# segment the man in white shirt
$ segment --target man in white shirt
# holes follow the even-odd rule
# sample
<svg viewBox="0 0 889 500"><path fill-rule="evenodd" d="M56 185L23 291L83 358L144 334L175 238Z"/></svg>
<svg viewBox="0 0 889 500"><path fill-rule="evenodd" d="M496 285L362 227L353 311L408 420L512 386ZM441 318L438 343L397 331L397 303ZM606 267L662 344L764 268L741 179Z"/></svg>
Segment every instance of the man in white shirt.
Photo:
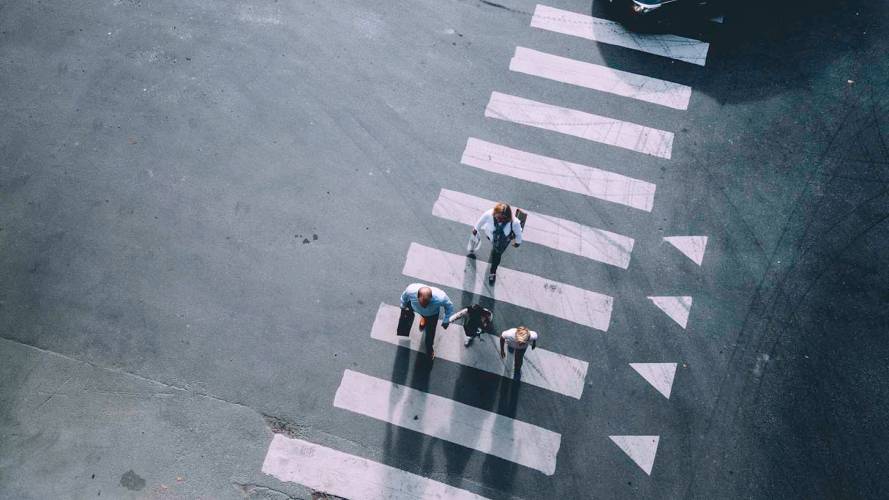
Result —
<svg viewBox="0 0 889 500"><path fill-rule="evenodd" d="M514 217L510 206L502 202L496 204L494 208L485 211L480 217L472 230L472 235L477 236L479 231L483 231L492 244L492 248L490 256L490 271L488 277L489 284L493 285L496 279L496 272L501 260L503 252L508 248L510 241L514 241L513 246L518 248L522 242L522 229L520 221Z"/></svg>
<svg viewBox="0 0 889 500"><path fill-rule="evenodd" d="M532 350L536 348L536 341L538 338L538 334L524 326L520 326L502 332L500 339L500 352L501 358L505 358L506 354L504 350L505 345L509 345L509 352L515 354L514 373L517 375L520 371L529 342Z"/></svg>

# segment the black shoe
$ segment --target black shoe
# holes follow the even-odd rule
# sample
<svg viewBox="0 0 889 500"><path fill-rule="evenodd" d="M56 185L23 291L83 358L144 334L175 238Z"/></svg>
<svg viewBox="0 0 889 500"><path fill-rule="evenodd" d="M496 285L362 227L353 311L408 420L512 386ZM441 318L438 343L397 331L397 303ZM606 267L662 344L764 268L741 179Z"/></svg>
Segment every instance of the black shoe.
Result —
<svg viewBox="0 0 889 500"><path fill-rule="evenodd" d="M496 279L496 274L494 273L490 273L488 276L488 281L489 285L493 285L495 283Z"/></svg>

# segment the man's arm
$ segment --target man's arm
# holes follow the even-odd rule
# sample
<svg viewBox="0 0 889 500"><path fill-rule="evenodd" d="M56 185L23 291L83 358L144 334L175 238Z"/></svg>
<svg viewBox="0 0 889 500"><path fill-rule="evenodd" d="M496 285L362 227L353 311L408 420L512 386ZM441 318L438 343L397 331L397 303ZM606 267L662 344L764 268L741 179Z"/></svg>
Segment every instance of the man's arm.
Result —
<svg viewBox="0 0 889 500"><path fill-rule="evenodd" d="M445 328L449 325L451 316L454 315L454 306L452 302L449 297L445 294L442 305L444 306L445 310L444 320L441 327Z"/></svg>
<svg viewBox="0 0 889 500"><path fill-rule="evenodd" d="M406 288L404 292L402 293L400 301L400 307L403 308L407 307L410 303L410 295L407 288Z"/></svg>

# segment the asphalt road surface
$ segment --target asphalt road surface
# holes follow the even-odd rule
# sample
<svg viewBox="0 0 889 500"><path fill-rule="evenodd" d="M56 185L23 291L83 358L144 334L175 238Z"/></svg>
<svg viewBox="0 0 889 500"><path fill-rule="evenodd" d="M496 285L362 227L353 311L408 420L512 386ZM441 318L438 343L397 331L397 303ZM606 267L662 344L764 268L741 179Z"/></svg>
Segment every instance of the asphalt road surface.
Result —
<svg viewBox="0 0 889 500"><path fill-rule="evenodd" d="M889 58L889 7L885 2L850 1L732 5L720 20L694 19L630 33L589 0L337 1L114 0L57 2L7 0L0 7L0 498L309 498L328 494L351 498L881 498L889 488L889 306ZM518 379L498 356L496 337L486 334L464 349L459 325L438 330L438 358L427 359L419 331L402 341L394 335L394 308L405 285L419 281L442 287L458 306L476 301L494 309L496 331L524 324L541 335ZM496 199L530 211L523 246L506 251L496 285L486 285L487 242L474 260L465 256L469 222Z"/></svg>

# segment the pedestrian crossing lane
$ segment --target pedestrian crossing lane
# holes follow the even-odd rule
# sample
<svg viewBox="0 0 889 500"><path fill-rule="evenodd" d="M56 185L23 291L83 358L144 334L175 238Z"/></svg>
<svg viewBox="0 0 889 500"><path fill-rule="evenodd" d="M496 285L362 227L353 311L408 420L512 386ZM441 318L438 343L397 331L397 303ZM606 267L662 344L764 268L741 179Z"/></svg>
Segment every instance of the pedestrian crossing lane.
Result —
<svg viewBox="0 0 889 500"><path fill-rule="evenodd" d="M498 269L496 285L488 285L486 278L486 262L443 251L411 242L402 274L425 281L478 294L554 316L606 332L610 323L613 301L613 297L535 275L514 270L502 266Z"/></svg>
<svg viewBox="0 0 889 500"><path fill-rule="evenodd" d="M526 356L522 369L521 383L535 386L577 399L581 398L588 369L587 362L549 351L538 347ZM498 338L493 335L485 335L482 342L478 338L469 348L463 345L463 336L460 325L454 325L445 333L439 328L435 343L436 359L442 359L508 378L513 377L513 362L509 359L500 359ZM425 346L421 335L414 334L409 337L398 337L395 333L400 313L400 308L392 305L380 304L371 332L371 337L377 340L425 353ZM453 333L456 328L459 333Z"/></svg>
<svg viewBox="0 0 889 500"><path fill-rule="evenodd" d="M532 27L643 52L702 66L706 65L706 60L709 49L709 43L679 36L666 34L644 34L631 32L616 22L608 20L538 4L535 9L531 22Z"/></svg>
<svg viewBox="0 0 889 500"><path fill-rule="evenodd" d="M692 89L687 86L659 79L622 71L599 65L580 61L522 47L517 47L510 63L510 70L607 93L660 105L679 110L687 110Z"/></svg>
<svg viewBox="0 0 889 500"><path fill-rule="evenodd" d="M625 121L541 102L493 91L485 110L485 117L493 118L552 131L665 159L671 158L674 133Z"/></svg>
<svg viewBox="0 0 889 500"><path fill-rule="evenodd" d="M529 215L527 223L522 232L524 241L538 244L624 269L628 268L634 243L633 239L610 231L594 228L556 217L527 211ZM494 206L495 202L460 192L442 189L433 207L432 215L472 226L477 220L480 214Z"/></svg>
<svg viewBox="0 0 889 500"><path fill-rule="evenodd" d="M571 192L649 212L652 210L656 188L655 184L601 169L544 156L469 137L461 159L461 163L486 171Z"/></svg>
<svg viewBox="0 0 889 500"><path fill-rule="evenodd" d="M450 442L537 470L551 476L556 470L556 459L561 443L560 434L535 425L474 407L446 398L350 370L346 370L334 399L334 406L386 422L407 429Z"/></svg>
<svg viewBox="0 0 889 500"><path fill-rule="evenodd" d="M272 440L262 466L262 472L284 482L293 482L314 490L353 500L486 500L482 496L376 462L299 439L295 439L276 434Z"/></svg>

